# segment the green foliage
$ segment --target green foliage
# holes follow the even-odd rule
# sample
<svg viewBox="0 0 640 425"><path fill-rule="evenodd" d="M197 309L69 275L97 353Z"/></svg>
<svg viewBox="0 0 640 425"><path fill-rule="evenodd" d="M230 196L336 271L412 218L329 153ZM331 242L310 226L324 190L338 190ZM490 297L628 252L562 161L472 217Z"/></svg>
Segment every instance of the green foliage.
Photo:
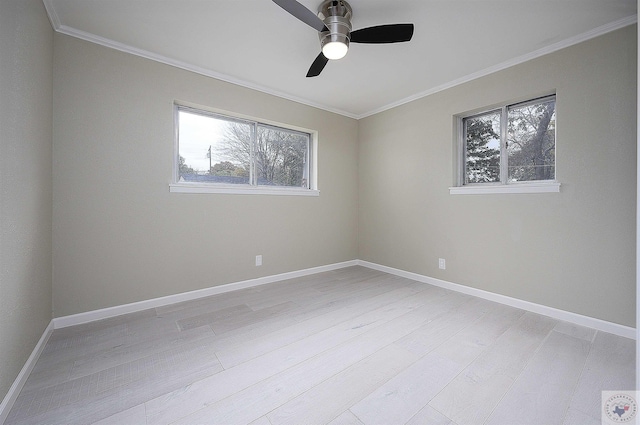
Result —
<svg viewBox="0 0 640 425"><path fill-rule="evenodd" d="M496 140L499 140L499 135L496 131L496 124L499 129L499 114L494 113L476 117L465 119L466 141L466 179L468 183L496 182L500 181L500 149L488 146L491 143L495 144Z"/></svg>
<svg viewBox="0 0 640 425"><path fill-rule="evenodd" d="M234 176L245 177L249 175L249 171L241 166L237 166L232 163L228 161L225 161L214 164L211 168L209 174L219 176Z"/></svg>
<svg viewBox="0 0 640 425"><path fill-rule="evenodd" d="M508 142L509 180L514 181L551 180L555 178L555 101L544 102L510 109L508 115Z"/></svg>
<svg viewBox="0 0 640 425"><path fill-rule="evenodd" d="M502 112L496 111L464 119L465 137L465 175L466 183L500 182L502 180L500 175L501 161L506 162L508 173L507 179L514 182L519 181L551 180L555 179L555 100L547 99L539 102L516 105L506 109L506 126L507 140L503 141L506 146L506 158L501 158L500 139L501 118Z"/></svg>
<svg viewBox="0 0 640 425"><path fill-rule="evenodd" d="M252 126L242 123L229 123L225 130L223 139L218 149L220 154L245 170L250 169L252 157L254 159L256 172L258 180L265 184L284 186L304 187L307 183L304 173L307 150L307 138L302 135L284 130L258 125L253 147L251 141Z"/></svg>
<svg viewBox="0 0 640 425"><path fill-rule="evenodd" d="M180 156L179 157L179 175L191 174L195 174L195 170L186 164L185 159L184 157Z"/></svg>

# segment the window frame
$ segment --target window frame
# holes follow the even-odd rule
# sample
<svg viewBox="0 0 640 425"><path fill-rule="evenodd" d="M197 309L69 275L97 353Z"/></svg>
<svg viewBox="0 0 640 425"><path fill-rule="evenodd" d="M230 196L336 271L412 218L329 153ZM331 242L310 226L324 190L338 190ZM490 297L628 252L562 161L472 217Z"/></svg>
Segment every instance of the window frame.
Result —
<svg viewBox="0 0 640 425"><path fill-rule="evenodd" d="M557 97L555 92L537 97L515 102L507 102L454 116L454 186L449 188L450 194L481 194L504 193L554 193L560 191L560 183L557 179L557 161L554 159L554 179L546 180L537 180L509 182L508 169L507 133L508 129L508 112L512 108L538 103L543 103L553 99L556 103L556 133L557 131ZM500 112L500 182L467 183L466 168L466 133L464 123L466 119L477 117L496 112ZM557 144L554 148L557 154Z"/></svg>
<svg viewBox="0 0 640 425"><path fill-rule="evenodd" d="M318 135L316 131L238 114L206 107L179 102L175 102L173 106L174 124L174 145L172 163L172 178L169 187L171 193L190 193L268 195L319 196L320 192L317 187L317 141ZM252 133L256 133L259 126L301 134L308 135L307 164L308 183L306 187L280 186L274 186L253 184L256 164L251 165L249 184L238 184L203 182L189 182L179 181L179 116L180 110L212 118L252 125Z"/></svg>

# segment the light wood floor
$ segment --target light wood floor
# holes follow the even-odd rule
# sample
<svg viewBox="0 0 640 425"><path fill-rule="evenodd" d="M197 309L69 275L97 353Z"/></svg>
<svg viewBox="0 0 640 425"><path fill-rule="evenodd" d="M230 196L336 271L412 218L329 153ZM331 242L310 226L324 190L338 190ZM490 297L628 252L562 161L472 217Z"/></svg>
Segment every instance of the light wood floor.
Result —
<svg viewBox="0 0 640 425"><path fill-rule="evenodd" d="M255 425L310 424L549 425L600 425L601 390L631 390L634 385L634 341L361 267L353 267L173 305L54 331L8 418L6 424L155 424L251 424Z"/></svg>

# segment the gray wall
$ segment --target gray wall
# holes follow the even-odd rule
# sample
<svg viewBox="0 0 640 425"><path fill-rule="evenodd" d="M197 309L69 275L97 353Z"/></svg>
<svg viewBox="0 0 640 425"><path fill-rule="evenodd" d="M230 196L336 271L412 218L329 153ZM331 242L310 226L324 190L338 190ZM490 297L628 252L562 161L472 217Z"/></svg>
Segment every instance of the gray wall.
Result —
<svg viewBox="0 0 640 425"><path fill-rule="evenodd" d="M62 35L56 33L54 43L54 201L53 205L54 311L56 317L259 277L357 259L357 121ZM318 131L319 197L169 193L174 152L173 105L174 100L192 103ZM263 266L255 267L255 257L263 254Z"/></svg>
<svg viewBox="0 0 640 425"><path fill-rule="evenodd" d="M359 122L359 255L361 259L633 327L635 322L636 76L637 37L634 25L364 119ZM449 195L447 188L453 184L453 115L505 101L534 97L553 90L557 91L557 178L562 184L560 194ZM446 258L447 270L438 270L438 258Z"/></svg>
<svg viewBox="0 0 640 425"><path fill-rule="evenodd" d="M52 277L51 235L52 229L52 164L52 48L53 32L41 0L1 0L0 6L0 266L0 400L4 397L52 318L51 281Z"/></svg>

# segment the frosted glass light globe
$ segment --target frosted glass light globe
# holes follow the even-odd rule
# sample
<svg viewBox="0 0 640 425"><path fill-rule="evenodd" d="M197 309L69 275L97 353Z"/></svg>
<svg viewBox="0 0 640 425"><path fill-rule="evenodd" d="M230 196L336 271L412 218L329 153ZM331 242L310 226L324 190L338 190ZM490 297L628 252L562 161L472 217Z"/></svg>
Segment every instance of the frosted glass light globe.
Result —
<svg viewBox="0 0 640 425"><path fill-rule="evenodd" d="M348 46L342 42L336 41L331 42L327 43L323 46L322 51L324 55L327 59L334 60L340 59L344 57L348 50Z"/></svg>

